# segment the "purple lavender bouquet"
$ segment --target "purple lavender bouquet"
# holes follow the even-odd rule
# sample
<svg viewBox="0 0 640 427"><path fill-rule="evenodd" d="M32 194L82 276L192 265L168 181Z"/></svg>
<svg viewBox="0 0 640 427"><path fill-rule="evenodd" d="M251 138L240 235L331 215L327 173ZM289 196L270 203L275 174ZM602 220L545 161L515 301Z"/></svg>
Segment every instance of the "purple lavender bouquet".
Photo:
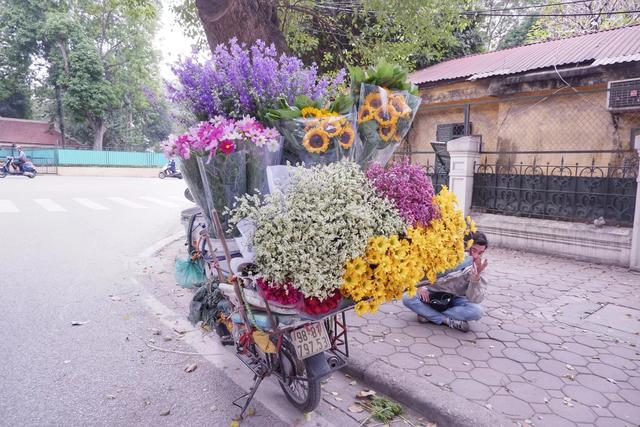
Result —
<svg viewBox="0 0 640 427"><path fill-rule="evenodd" d="M403 161L390 164L385 167L378 163L372 163L366 173L368 179L378 194L388 199L395 205L403 219L411 226L421 225L426 226L435 218L439 217L439 212L432 202L435 192L430 178L423 167Z"/></svg>
<svg viewBox="0 0 640 427"><path fill-rule="evenodd" d="M201 121L220 115L232 118L241 118L245 115L254 116L264 123L263 115L266 110L278 107L280 99L284 99L292 105L297 95L305 95L315 101L335 96L347 73L341 69L335 77L320 77L315 63L307 68L299 58L277 53L273 45L267 45L259 40L253 45L239 44L235 38L224 44L219 44L210 59L206 60L190 57L181 59L172 68L178 82L167 82L169 98L174 102L183 106L190 111Z"/></svg>

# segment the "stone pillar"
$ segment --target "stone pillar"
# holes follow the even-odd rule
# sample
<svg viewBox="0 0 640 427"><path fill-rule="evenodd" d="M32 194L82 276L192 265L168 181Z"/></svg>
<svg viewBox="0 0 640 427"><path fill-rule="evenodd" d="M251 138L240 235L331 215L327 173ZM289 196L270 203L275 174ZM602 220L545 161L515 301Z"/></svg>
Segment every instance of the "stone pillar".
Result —
<svg viewBox="0 0 640 427"><path fill-rule="evenodd" d="M633 270L640 271L640 163L638 167L637 185L634 220L632 234L632 242L630 260L630 268ZM634 147L640 157L640 135L635 136Z"/></svg>
<svg viewBox="0 0 640 427"><path fill-rule="evenodd" d="M447 142L447 150L450 156L449 188L457 197L465 216L469 214L471 205L473 187L474 165L480 161L480 136L465 136Z"/></svg>

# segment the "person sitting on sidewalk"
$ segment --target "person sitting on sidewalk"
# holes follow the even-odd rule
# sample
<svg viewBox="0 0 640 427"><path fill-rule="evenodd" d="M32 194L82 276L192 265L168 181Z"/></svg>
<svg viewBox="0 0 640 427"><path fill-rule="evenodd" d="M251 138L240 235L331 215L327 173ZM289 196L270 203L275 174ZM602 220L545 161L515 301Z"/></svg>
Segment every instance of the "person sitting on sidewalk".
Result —
<svg viewBox="0 0 640 427"><path fill-rule="evenodd" d="M481 276L489 261L481 259L488 245L487 239L484 233L476 232L471 237L474 243L469 249L469 254L461 264L440 276L432 286L419 288L415 296L411 298L405 295L402 303L417 314L419 323L431 322L437 324L445 324L451 328L467 332L469 328L468 321L480 319L485 312L479 303L484 299L486 282Z"/></svg>

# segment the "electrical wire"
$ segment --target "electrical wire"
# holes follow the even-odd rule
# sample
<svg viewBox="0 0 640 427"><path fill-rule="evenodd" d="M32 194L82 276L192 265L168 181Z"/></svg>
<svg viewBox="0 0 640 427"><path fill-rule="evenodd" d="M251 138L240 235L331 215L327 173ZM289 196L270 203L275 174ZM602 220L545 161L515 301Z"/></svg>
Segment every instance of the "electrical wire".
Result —
<svg viewBox="0 0 640 427"><path fill-rule="evenodd" d="M611 15L628 14L633 14L640 13L640 10L627 10L625 11L609 11L586 13L560 13L538 14L488 14L477 12L460 12L461 15L479 16L492 17L524 17L568 17L591 16Z"/></svg>

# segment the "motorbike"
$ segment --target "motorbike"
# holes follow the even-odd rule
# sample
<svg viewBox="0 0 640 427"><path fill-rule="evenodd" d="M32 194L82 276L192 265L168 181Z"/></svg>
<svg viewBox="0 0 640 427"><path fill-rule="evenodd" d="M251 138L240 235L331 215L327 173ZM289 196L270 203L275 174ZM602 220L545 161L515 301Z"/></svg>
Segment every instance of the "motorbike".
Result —
<svg viewBox="0 0 640 427"><path fill-rule="evenodd" d="M14 170L12 163L15 158L8 156L5 162L0 162L0 178L4 178L8 175L21 175L26 176L29 178L36 178L37 172L32 162L28 161L22 165L22 170Z"/></svg>
<svg viewBox="0 0 640 427"><path fill-rule="evenodd" d="M158 175L160 179L163 179L169 177L169 178L173 178L182 179L182 172L178 171L173 172L169 167L169 165L165 165L161 170Z"/></svg>

